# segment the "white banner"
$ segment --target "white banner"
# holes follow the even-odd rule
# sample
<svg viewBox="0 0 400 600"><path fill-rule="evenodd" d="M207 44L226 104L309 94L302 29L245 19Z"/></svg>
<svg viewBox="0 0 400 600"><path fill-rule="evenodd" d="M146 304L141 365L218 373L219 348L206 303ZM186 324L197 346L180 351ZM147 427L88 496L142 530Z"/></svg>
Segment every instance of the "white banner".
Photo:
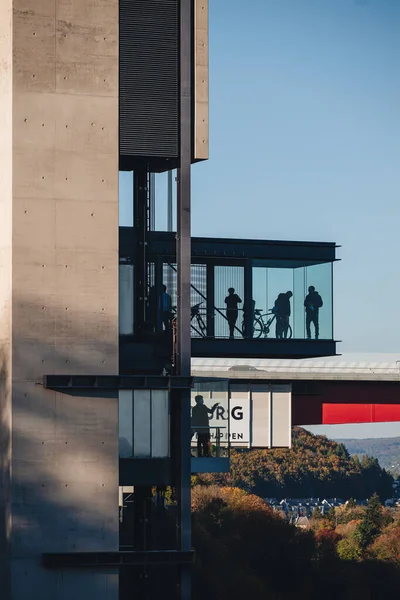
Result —
<svg viewBox="0 0 400 600"><path fill-rule="evenodd" d="M234 447L235 445L242 446L250 443L250 401L247 396L242 399L236 399L230 401L229 415L226 405L221 403L215 409L212 415L209 416L209 421L211 440L215 439L217 432L216 427L220 427L219 434L221 443L227 442L229 433L230 445ZM211 409L216 402L211 399L207 399L204 404ZM192 408L196 403L192 398Z"/></svg>

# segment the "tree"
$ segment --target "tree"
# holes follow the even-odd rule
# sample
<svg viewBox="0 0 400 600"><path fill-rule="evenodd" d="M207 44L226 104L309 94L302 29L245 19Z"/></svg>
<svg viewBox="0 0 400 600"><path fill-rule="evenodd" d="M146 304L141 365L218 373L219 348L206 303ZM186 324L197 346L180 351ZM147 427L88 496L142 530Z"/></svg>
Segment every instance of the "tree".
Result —
<svg viewBox="0 0 400 600"><path fill-rule="evenodd" d="M382 506L377 492L369 498L365 518L375 529L379 533L382 528L384 516Z"/></svg>
<svg viewBox="0 0 400 600"><path fill-rule="evenodd" d="M331 507L328 512L327 515L327 521L329 524L331 529L335 529L335 528L337 525L337 519L336 512L334 507Z"/></svg>
<svg viewBox="0 0 400 600"><path fill-rule="evenodd" d="M350 457L349 453L343 443L339 443L336 448L336 453L340 458L345 459L349 459Z"/></svg>
<svg viewBox="0 0 400 600"><path fill-rule="evenodd" d="M380 533L382 529L384 521L384 516L378 494L374 494L368 501L368 506L366 510L364 518L358 526L355 532L355 537L358 542L362 552L365 552L366 550L373 542Z"/></svg>
<svg viewBox="0 0 400 600"><path fill-rule="evenodd" d="M316 552L313 534L303 532L287 523L260 498L236 488L223 488L198 486L192 490L193 541L196 552L196 564L194 576L194 599L205 598L212 600L242 600L244 596L255 600L290 599L297 592L300 584L297 580L299 570L308 577L312 577L313 561Z"/></svg>
<svg viewBox="0 0 400 600"><path fill-rule="evenodd" d="M342 538L338 533L331 529L325 529L320 529L315 535L317 546L317 552L319 560L327 562L327 561L331 561L337 557L337 548L338 544Z"/></svg>
<svg viewBox="0 0 400 600"><path fill-rule="evenodd" d="M359 545L353 534L353 536L340 540L337 545L337 552L340 559L348 561L358 561L361 559L362 555Z"/></svg>
<svg viewBox="0 0 400 600"><path fill-rule="evenodd" d="M369 553L372 558L383 561L395 564L399 566L400 564L400 527L395 525L386 529L374 542L371 547Z"/></svg>

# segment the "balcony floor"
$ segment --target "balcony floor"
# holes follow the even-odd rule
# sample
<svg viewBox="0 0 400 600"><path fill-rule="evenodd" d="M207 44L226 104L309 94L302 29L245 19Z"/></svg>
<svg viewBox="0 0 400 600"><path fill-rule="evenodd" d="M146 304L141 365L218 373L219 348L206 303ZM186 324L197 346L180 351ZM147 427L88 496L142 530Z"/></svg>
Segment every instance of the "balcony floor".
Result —
<svg viewBox="0 0 400 600"><path fill-rule="evenodd" d="M277 338L259 339L199 338L192 338L192 358L235 358L242 359L247 358L296 359L322 357L336 356L336 341L332 340L276 339ZM135 373L158 373L171 362L172 352L172 343L167 336L150 337L145 341L136 341L133 336L122 336L120 340L119 354L120 358L120 374Z"/></svg>
<svg viewBox="0 0 400 600"><path fill-rule="evenodd" d="M201 457L203 458L191 457L191 470L192 474L201 473L225 473L229 472L230 468L230 459L227 457Z"/></svg>
<svg viewBox="0 0 400 600"><path fill-rule="evenodd" d="M192 338L192 356L198 358L198 357L233 358L280 358L295 359L320 357L336 355L336 341L332 340L276 339L277 338L263 339L235 339L233 340L221 338Z"/></svg>

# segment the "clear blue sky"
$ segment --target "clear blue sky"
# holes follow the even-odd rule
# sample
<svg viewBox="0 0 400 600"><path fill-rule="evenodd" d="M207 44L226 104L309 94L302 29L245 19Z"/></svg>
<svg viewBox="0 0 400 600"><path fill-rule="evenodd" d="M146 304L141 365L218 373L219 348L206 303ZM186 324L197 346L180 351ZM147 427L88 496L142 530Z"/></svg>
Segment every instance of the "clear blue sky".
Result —
<svg viewBox="0 0 400 600"><path fill-rule="evenodd" d="M210 160L193 168L193 235L336 241L341 247L335 273L335 334L341 340L340 351L394 352L400 349L400 0L395 0L254 0L210 0Z"/></svg>
<svg viewBox="0 0 400 600"><path fill-rule="evenodd" d="M342 261L335 267L335 335L341 352L395 352L400 350L400 275L400 0L251 0L210 0L210 160L193 167L192 226L194 235L334 241L341 245L338 254ZM158 227L164 229L166 221L166 175L157 177Z"/></svg>
<svg viewBox="0 0 400 600"><path fill-rule="evenodd" d="M210 160L193 167L192 224L194 235L334 241L341 245L338 253L342 261L335 267L335 335L340 340L339 352L400 352L400 234L400 0L210 0ZM164 212L165 176L156 180L160 211Z"/></svg>

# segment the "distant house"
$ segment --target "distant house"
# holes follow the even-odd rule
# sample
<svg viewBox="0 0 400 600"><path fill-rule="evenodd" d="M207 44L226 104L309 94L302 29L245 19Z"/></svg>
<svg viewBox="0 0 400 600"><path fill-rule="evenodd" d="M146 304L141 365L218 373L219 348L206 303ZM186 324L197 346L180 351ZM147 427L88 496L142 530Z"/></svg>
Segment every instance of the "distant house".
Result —
<svg viewBox="0 0 400 600"><path fill-rule="evenodd" d="M298 517L295 523L296 527L300 528L305 530L310 528L310 522L308 517L306 516L302 516Z"/></svg>

